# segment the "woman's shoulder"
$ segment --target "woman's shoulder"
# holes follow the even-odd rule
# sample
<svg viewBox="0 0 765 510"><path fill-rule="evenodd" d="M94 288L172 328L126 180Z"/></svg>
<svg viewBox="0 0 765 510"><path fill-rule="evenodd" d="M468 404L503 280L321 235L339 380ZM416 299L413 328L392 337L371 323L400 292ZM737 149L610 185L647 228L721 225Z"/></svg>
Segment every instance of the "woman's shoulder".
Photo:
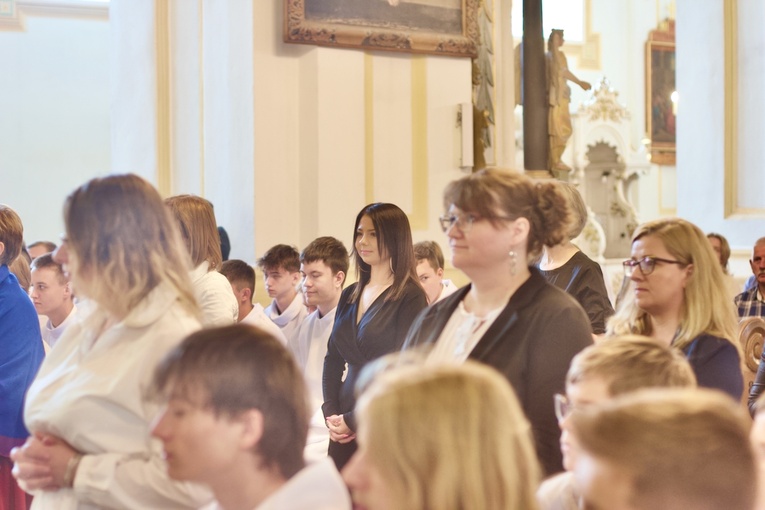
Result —
<svg viewBox="0 0 765 510"><path fill-rule="evenodd" d="M413 281L412 279L408 279L405 284L403 296L408 299L420 297L424 297L427 302L427 298L425 292L421 285L417 282Z"/></svg>
<svg viewBox="0 0 765 510"><path fill-rule="evenodd" d="M186 306L183 305L180 300L176 300L157 320L154 327L156 329L161 329L165 328L185 334L198 330L202 327L200 320L191 313Z"/></svg>
<svg viewBox="0 0 765 510"><path fill-rule="evenodd" d="M230 292L230 283L226 277L215 269L204 274L193 284L195 289L206 291L215 290L215 291L223 289Z"/></svg>
<svg viewBox="0 0 765 510"><path fill-rule="evenodd" d="M735 349L736 347L732 340L709 333L702 333L694 338L689 344L689 348L694 347L697 349L703 348L704 349L713 349L729 347Z"/></svg>
<svg viewBox="0 0 765 510"><path fill-rule="evenodd" d="M598 273L602 275L602 270L600 264L591 258L581 251L577 251L574 255L569 262L571 264L575 267L587 271L593 271Z"/></svg>
<svg viewBox="0 0 765 510"><path fill-rule="evenodd" d="M535 282L528 295L523 297L526 301L522 313L530 321L539 322L539 327L559 328L564 327L571 331L577 330L585 331L589 334L591 328L589 319L585 311L575 298L565 291L546 281L542 276L538 274L539 281Z"/></svg>
<svg viewBox="0 0 765 510"><path fill-rule="evenodd" d="M342 315L342 310L351 304L351 297L355 290L358 285L358 282L354 282L343 289L338 304L337 309L336 316Z"/></svg>
<svg viewBox="0 0 765 510"><path fill-rule="evenodd" d="M354 291L358 285L358 282L354 282L344 288L341 294L341 301L345 302L348 298Z"/></svg>
<svg viewBox="0 0 765 510"><path fill-rule="evenodd" d="M427 307L427 296L421 286L408 278L400 292L396 293L393 285L384 291L385 296L382 300L381 307L397 313L406 313L412 311L418 312Z"/></svg>
<svg viewBox="0 0 765 510"><path fill-rule="evenodd" d="M689 359L703 359L722 356L731 356L735 355L736 359L740 357L740 350L736 344L731 340L708 333L702 333L696 337L687 345L682 350Z"/></svg>
<svg viewBox="0 0 765 510"><path fill-rule="evenodd" d="M530 307L553 307L565 309L573 307L580 308L580 306L573 297L564 290L548 282L539 272L534 270L530 279L530 290L533 294L529 304Z"/></svg>

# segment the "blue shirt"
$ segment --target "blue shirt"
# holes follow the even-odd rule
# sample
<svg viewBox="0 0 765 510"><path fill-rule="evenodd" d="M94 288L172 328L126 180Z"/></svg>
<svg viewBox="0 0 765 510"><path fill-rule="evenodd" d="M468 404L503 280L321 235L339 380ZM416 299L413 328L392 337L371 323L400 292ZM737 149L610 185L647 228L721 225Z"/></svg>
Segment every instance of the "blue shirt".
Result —
<svg viewBox="0 0 765 510"><path fill-rule="evenodd" d="M23 422L24 397L27 389L31 384L44 357L44 353L38 317L31 301L19 284L15 276L9 272L8 265L1 265L0 270L0 455L8 457L11 448L23 444L29 434Z"/></svg>

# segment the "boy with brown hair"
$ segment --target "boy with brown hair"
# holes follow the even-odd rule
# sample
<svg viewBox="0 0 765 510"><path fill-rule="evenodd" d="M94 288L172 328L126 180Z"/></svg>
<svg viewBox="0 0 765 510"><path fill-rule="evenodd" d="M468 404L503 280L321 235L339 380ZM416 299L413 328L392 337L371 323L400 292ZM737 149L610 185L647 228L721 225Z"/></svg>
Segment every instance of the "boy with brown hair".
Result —
<svg viewBox="0 0 765 510"><path fill-rule="evenodd" d="M307 311L297 290L297 286L300 280L300 261L298 251L293 247L283 244L279 244L269 249L257 262L259 268L263 271L266 290L273 301L264 311L269 318L280 328L289 342L293 342L301 323L307 315Z"/></svg>
<svg viewBox="0 0 765 510"><path fill-rule="evenodd" d="M718 391L706 389L650 389L623 396L602 406L576 413L572 417L572 429L579 439L581 450L575 470L576 483L581 488L586 508L618 510L751 510L755 502L757 486L757 468L748 436L751 421L739 403Z"/></svg>
<svg viewBox="0 0 765 510"><path fill-rule="evenodd" d="M323 401L322 377L328 341L333 329L335 314L349 267L349 254L343 243L333 237L320 237L308 244L300 256L303 293L309 306L315 306L316 310L306 317L290 347L304 375L308 387L313 415L309 432L306 453L307 459L326 457L329 435L321 408Z"/></svg>
<svg viewBox="0 0 765 510"><path fill-rule="evenodd" d="M51 253L46 253L34 259L31 265L31 288L29 292L30 297L38 314L48 317L47 322L42 327L42 334L43 340L49 347L53 347L63 333L67 326L73 322L77 309L74 303L71 285L64 273L61 265L54 260Z"/></svg>
<svg viewBox="0 0 765 510"><path fill-rule="evenodd" d="M206 484L214 491L217 502L212 509L304 510L350 510L350 499L342 479L330 459L306 465L303 455L309 416L308 400L302 376L292 356L280 342L260 329L242 324L228 327L202 330L191 335L167 355L156 371L153 384L154 391L167 400L167 406L153 426L152 434L163 442L169 477L174 479Z"/></svg>
<svg viewBox="0 0 765 510"><path fill-rule="evenodd" d="M429 306L441 300L455 292L458 288L449 280L443 278L445 263L443 253L439 245L433 241L423 241L413 245L417 264L416 271L421 284L426 293Z"/></svg>
<svg viewBox="0 0 765 510"><path fill-rule="evenodd" d="M287 340L282 331L266 314L262 306L258 303L253 303L256 281L254 269L244 261L236 259L223 261L220 272L226 277L230 284L239 307L237 322L256 326L271 334L287 346Z"/></svg>

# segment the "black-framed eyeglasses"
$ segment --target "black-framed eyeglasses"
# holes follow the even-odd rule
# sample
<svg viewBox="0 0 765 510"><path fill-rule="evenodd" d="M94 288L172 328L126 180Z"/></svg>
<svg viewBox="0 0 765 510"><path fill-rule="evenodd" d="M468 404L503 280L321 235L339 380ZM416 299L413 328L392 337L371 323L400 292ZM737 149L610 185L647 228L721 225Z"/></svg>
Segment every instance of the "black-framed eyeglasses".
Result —
<svg viewBox="0 0 765 510"><path fill-rule="evenodd" d="M468 213L452 213L438 217L443 232L447 232L456 225L463 233L469 232L472 228L474 222L484 219L494 219L511 221L511 218L499 216L483 217Z"/></svg>
<svg viewBox="0 0 765 510"><path fill-rule="evenodd" d="M565 395L558 393L554 394L554 403L555 413L558 421L563 421L573 410L573 406Z"/></svg>
<svg viewBox="0 0 765 510"><path fill-rule="evenodd" d="M662 263L684 265L686 265L681 261L665 259L651 256L647 256L638 260L630 259L623 262L623 265L625 276L630 277L634 274L635 267L639 267L644 276L650 275L654 270L658 262Z"/></svg>

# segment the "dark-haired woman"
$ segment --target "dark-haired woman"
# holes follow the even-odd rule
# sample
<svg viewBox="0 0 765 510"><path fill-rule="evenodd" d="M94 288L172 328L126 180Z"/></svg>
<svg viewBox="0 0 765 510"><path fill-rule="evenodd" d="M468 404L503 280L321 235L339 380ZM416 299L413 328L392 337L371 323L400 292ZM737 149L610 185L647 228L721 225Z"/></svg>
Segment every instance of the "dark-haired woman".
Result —
<svg viewBox="0 0 765 510"><path fill-rule="evenodd" d="M324 365L323 381L324 403L322 408L330 434L329 454L340 470L356 451L354 410L355 406L354 386L360 371L366 363L383 355L400 349L408 331L417 314L427 306L427 298L418 280L409 222L404 212L394 204L376 203L364 207L356 217L352 255L356 266L358 281L344 290L340 299ZM347 364L347 376L342 377Z"/></svg>
<svg viewBox="0 0 765 510"><path fill-rule="evenodd" d="M529 265L539 254L543 245L556 245L565 238L569 224L569 211L566 200L553 182L535 182L523 174L495 169L487 169L450 183L444 193L445 216L441 218L442 226L448 236L453 265L469 276L471 283L421 314L410 331L406 347L428 344L432 346L427 360L431 363L461 363L469 358L492 366L505 375L517 393L522 407L532 426L538 455L545 471L550 474L563 470L559 443L560 432L554 410L553 395L563 390L567 369L573 356L592 342L588 317L572 297L547 282L537 269Z"/></svg>

